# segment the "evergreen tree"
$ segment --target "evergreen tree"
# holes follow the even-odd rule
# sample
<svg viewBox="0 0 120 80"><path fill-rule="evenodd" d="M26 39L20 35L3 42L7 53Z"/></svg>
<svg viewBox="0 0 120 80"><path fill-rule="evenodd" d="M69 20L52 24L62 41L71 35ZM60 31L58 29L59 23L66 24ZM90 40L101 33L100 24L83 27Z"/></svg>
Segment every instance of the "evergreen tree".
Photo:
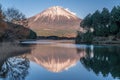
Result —
<svg viewBox="0 0 120 80"><path fill-rule="evenodd" d="M92 18L91 14L88 14L83 20L80 25L81 27L86 28L91 28L92 26Z"/></svg>
<svg viewBox="0 0 120 80"><path fill-rule="evenodd" d="M96 12L95 10L95 14L94 12L92 16L92 21L93 21L92 25L94 29L94 34L98 36L101 35L101 30L100 30L102 26L101 24L101 20L102 20L101 14L99 10L97 10Z"/></svg>
<svg viewBox="0 0 120 80"><path fill-rule="evenodd" d="M118 7L114 7L111 12L111 21L115 23L119 26L120 26L120 6L116 6Z"/></svg>
<svg viewBox="0 0 120 80"><path fill-rule="evenodd" d="M89 32L89 31L92 27L93 29L94 30L92 34L94 35L92 36L96 36L99 37L99 36L103 37L107 37L112 35L113 36L115 37L113 38L120 38L120 6L114 6L112 10L111 11L110 13L109 10L106 8L102 8L104 9L100 12L101 11L97 10L92 14L88 14L82 21L80 25L82 27L88 31ZM85 38L80 37L76 40L80 40L80 41L84 40L84 41L88 39L86 37L89 33L84 33L81 35L79 35L84 37Z"/></svg>
<svg viewBox="0 0 120 80"><path fill-rule="evenodd" d="M119 31L119 26L118 28L117 24L113 23L111 23L109 30L110 28L110 34L112 35L116 35Z"/></svg>
<svg viewBox="0 0 120 80"><path fill-rule="evenodd" d="M110 14L108 9L107 8L103 8L102 12L101 13L102 21L101 19L101 24L106 25L104 26L108 27L110 20Z"/></svg>
<svg viewBox="0 0 120 80"><path fill-rule="evenodd" d="M119 19L120 21L120 10L119 9L120 7L115 7L114 5L114 8L112 10L110 16L111 14L110 21L111 21L110 24L110 33L113 35L117 34L119 31L120 27L119 23L120 23Z"/></svg>
<svg viewBox="0 0 120 80"><path fill-rule="evenodd" d="M97 10L97 12L96 10L94 14L93 12L92 18L93 22L92 26L95 28L96 27L100 27L98 25L102 24L101 23L101 14L99 10Z"/></svg>
<svg viewBox="0 0 120 80"><path fill-rule="evenodd" d="M103 8L102 12L101 13L101 27L100 28L101 36L108 36L109 34L109 30L110 18L110 14L108 9L107 8Z"/></svg>

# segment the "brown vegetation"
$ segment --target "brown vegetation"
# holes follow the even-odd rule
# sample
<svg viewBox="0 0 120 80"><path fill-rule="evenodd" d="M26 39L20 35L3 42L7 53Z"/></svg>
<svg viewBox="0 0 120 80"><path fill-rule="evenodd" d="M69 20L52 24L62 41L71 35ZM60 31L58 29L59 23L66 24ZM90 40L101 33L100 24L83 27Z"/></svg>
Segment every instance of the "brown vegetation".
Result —
<svg viewBox="0 0 120 80"><path fill-rule="evenodd" d="M36 38L36 36L35 32L34 32L31 30L27 28L26 29L23 25L12 23L14 22L5 21L5 19L3 15L2 10L0 10L0 41L14 41L18 40L31 39Z"/></svg>

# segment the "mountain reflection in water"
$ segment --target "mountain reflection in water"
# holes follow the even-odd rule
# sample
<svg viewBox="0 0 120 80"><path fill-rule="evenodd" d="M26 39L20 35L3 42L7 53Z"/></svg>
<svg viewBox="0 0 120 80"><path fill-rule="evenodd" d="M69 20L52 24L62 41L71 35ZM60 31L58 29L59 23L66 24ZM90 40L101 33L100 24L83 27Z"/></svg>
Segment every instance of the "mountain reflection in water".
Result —
<svg viewBox="0 0 120 80"><path fill-rule="evenodd" d="M43 67L52 72L60 72L64 70L68 69L76 64L79 59L85 56L84 48L80 53L80 54L81 55L77 54L76 48L73 48L69 49L71 48L58 47L51 45L52 46L48 45L50 46L46 45L41 45L43 46L39 45L36 45L34 51L33 49L30 55L29 54L29 59L32 61L36 62L36 63L41 65Z"/></svg>
<svg viewBox="0 0 120 80"><path fill-rule="evenodd" d="M82 79L83 80L89 79L90 80L119 80L120 78L120 47L118 46L103 46L83 45L77 45L70 43L60 43L58 42L54 43L54 42L47 44L45 42L41 44L29 45L24 45L24 43L21 47L16 47L16 49L10 49L13 51L4 51L1 46L0 49L3 52L1 53L0 54L0 80L2 79L11 80L37 80L41 79L45 80L49 79L56 80L56 78L54 77L50 77L58 74L59 75L58 77L63 80L71 80L73 79L78 80ZM34 73L35 68L34 67L35 65L40 67L40 69L38 68L35 69L39 72L31 74L31 69L32 69ZM31 62L33 63L33 62L37 64L31 64ZM38 77L40 78L35 78L35 76ZM42 70L44 72L41 72L41 71ZM48 72L45 71L49 70L48 71ZM42 74L43 73L44 73L44 75Z"/></svg>

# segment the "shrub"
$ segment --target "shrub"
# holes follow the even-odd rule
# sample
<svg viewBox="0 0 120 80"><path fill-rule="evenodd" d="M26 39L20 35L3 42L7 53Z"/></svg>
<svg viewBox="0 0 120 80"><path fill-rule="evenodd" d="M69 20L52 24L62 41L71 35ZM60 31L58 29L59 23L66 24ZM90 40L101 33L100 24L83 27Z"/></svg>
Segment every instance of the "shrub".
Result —
<svg viewBox="0 0 120 80"><path fill-rule="evenodd" d="M120 32L118 32L116 36L116 37L120 39Z"/></svg>
<svg viewBox="0 0 120 80"><path fill-rule="evenodd" d="M37 34L33 31L31 29L29 34L28 39L36 39L37 38Z"/></svg>
<svg viewBox="0 0 120 80"><path fill-rule="evenodd" d="M76 43L82 43L80 42L87 43L92 43L93 39L93 33L89 31L85 32L87 33L80 33L79 31L76 39Z"/></svg>
<svg viewBox="0 0 120 80"><path fill-rule="evenodd" d="M111 23L110 29L110 33L113 34L113 35L118 33L119 29L119 28L114 22L112 25Z"/></svg>

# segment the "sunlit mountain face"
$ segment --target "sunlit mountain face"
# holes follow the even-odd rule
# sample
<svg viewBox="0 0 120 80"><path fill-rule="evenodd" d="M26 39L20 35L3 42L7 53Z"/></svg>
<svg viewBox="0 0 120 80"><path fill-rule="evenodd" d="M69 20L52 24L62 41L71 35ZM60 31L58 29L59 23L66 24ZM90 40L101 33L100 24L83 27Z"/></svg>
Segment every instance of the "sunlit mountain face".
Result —
<svg viewBox="0 0 120 80"><path fill-rule="evenodd" d="M69 48L58 47L51 45L52 46L42 45L44 46L37 45L35 49L33 50L32 51L30 55L29 54L29 58L32 62L33 61L37 63L49 71L54 72L61 72L68 69L69 68L75 65L76 65L77 61L79 61L80 58L84 57L86 53L85 54L84 49L81 49L81 52L77 53L77 50L74 48L69 49Z"/></svg>
<svg viewBox="0 0 120 80"><path fill-rule="evenodd" d="M67 9L63 8L59 6L55 6L51 7L34 16L29 18L28 21L29 23L28 24L31 29L37 32L38 36L58 36L63 37L61 36L68 37L75 37L76 35L76 31L81 30L83 29L79 27L81 26L80 25L81 19L76 16L75 13L74 13L71 11Z"/></svg>

